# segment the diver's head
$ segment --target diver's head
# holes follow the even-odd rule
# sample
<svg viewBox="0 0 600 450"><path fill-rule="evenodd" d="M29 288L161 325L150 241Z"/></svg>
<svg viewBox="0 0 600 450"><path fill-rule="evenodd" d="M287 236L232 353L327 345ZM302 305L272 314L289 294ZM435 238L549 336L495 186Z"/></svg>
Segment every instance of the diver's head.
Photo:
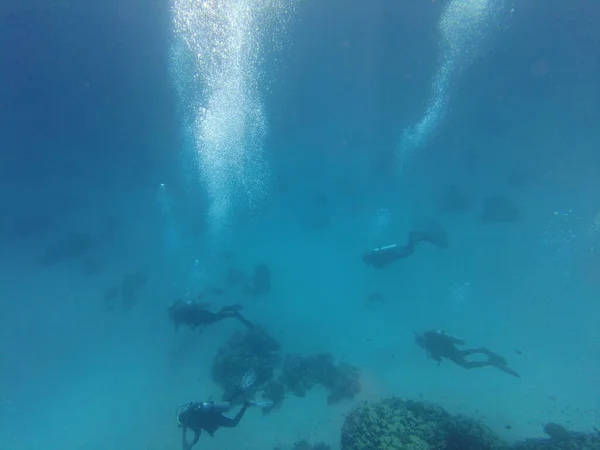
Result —
<svg viewBox="0 0 600 450"><path fill-rule="evenodd" d="M177 408L176 414L178 426L186 428L189 428L191 424L191 418L194 411L200 407L198 403L188 403Z"/></svg>
<svg viewBox="0 0 600 450"><path fill-rule="evenodd" d="M425 336L420 335L415 332L413 332L414 334L414 342L421 348L425 349L426 347L426 340Z"/></svg>

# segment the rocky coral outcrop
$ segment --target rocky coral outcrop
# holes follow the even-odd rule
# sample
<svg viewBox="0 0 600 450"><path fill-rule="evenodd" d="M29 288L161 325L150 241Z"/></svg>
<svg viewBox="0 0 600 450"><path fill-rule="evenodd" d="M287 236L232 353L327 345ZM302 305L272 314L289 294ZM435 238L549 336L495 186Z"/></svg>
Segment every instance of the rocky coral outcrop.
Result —
<svg viewBox="0 0 600 450"><path fill-rule="evenodd" d="M426 402L407 401L393 397L373 404L364 404L349 413L343 425L341 438L342 450L505 450L509 447L487 427L472 419L461 415L451 415L442 408Z"/></svg>
<svg viewBox="0 0 600 450"><path fill-rule="evenodd" d="M515 445L512 450L600 450L600 432L591 433L575 432L567 430L564 426L554 423L549 423L544 426L544 432L550 437L538 439L528 439Z"/></svg>
<svg viewBox="0 0 600 450"><path fill-rule="evenodd" d="M279 364L281 359L279 343L263 328L257 326L243 333L238 332L220 348L213 362L212 371L212 378L223 387L225 392L224 398L228 398L231 393L237 390L238 382L248 370L253 369L257 375L255 386L260 386L273 378L275 369Z"/></svg>

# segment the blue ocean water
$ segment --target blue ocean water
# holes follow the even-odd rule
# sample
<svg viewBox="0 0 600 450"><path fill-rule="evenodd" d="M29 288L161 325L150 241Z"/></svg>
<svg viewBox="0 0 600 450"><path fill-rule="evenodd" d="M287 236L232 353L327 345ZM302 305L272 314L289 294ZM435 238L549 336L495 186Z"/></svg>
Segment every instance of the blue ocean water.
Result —
<svg viewBox="0 0 600 450"><path fill-rule="evenodd" d="M246 398L277 400L272 411L248 410L237 428L201 435L198 449L293 449L303 441L351 450L341 433L344 422L356 408L394 396L428 402L481 421L510 445L528 438L549 439L548 422L595 437L600 427L600 127L600 4L596 2L480 0L390 1L244 0L4 1L0 7L0 202L0 449L181 449L176 408L189 402L220 401L250 367L259 375ZM467 341L464 348L487 348L501 356L521 378L506 375L496 366L468 369L446 357L439 366L414 339L429 330L444 330ZM193 330L184 305L198 306L208 323ZM285 398L274 398L279 385Z"/></svg>

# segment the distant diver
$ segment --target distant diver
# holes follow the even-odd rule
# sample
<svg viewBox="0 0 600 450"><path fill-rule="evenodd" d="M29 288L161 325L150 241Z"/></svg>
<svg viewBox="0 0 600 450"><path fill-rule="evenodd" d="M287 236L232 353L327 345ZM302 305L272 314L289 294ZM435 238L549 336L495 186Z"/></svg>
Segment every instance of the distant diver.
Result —
<svg viewBox="0 0 600 450"><path fill-rule="evenodd" d="M466 344L464 340L451 335L442 330L426 331L423 335L415 334L415 341L418 346L426 350L429 358L437 361L439 366L443 357L464 368L469 369L485 367L489 366L494 367L510 375L520 378L520 375L515 371L507 367L507 361L502 357L485 348L466 349L460 350L455 346ZM472 355L480 354L484 355L488 358L483 361L469 361L466 357Z"/></svg>
<svg viewBox="0 0 600 450"><path fill-rule="evenodd" d="M448 248L449 244L448 236L444 228L438 224L434 223L425 230L421 231L412 230L409 234L407 245L402 246L395 244L379 247L363 254L362 259L367 266L371 266L377 269L383 269L397 260L406 258L414 253L416 245L420 242L426 241L442 249Z"/></svg>
<svg viewBox="0 0 600 450"><path fill-rule="evenodd" d="M272 402L258 402L246 400L240 410L233 419L223 415L224 412L228 412L232 406L232 402L235 398L244 394L252 385L256 379L256 372L252 369L245 374L240 382L237 390L230 396L228 401L224 402L216 402L208 401L200 403L198 402L193 402L183 405L178 408L176 413L178 426L182 428L182 440L183 450L190 450L198 441L202 431L206 431L211 437L220 428L233 428L237 426L247 410L249 406L267 407L272 406ZM195 433L192 441L188 443L187 436L187 430L191 430Z"/></svg>
<svg viewBox="0 0 600 450"><path fill-rule="evenodd" d="M193 329L209 325L219 321L231 318L235 318L249 329L255 326L240 313L242 305L236 305L224 306L216 313L208 310L208 303L188 300L177 299L172 303L168 309L168 314L171 321L175 324L177 329L181 325L187 325Z"/></svg>

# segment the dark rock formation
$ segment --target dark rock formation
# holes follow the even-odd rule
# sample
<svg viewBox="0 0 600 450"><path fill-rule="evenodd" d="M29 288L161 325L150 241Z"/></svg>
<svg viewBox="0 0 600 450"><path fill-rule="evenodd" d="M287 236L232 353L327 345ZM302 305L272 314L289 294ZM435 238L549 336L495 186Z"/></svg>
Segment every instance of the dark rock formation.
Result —
<svg viewBox="0 0 600 450"><path fill-rule="evenodd" d="M567 430L564 426L554 423L549 423L544 426L544 432L550 437L543 439L528 439L515 445L511 450L600 450L600 432L589 433L575 432Z"/></svg>
<svg viewBox="0 0 600 450"><path fill-rule="evenodd" d="M315 384L321 384L330 392L327 398L327 404L335 404L344 399L352 399L360 390L359 372L355 367L345 364L336 365L332 355L327 352L306 357L295 355L287 355L284 364L280 380L288 390L299 396L303 397Z"/></svg>
<svg viewBox="0 0 600 450"><path fill-rule="evenodd" d="M257 378L253 387L257 388L273 378L275 369L279 364L281 360L279 343L262 327L257 326L245 332L238 332L220 348L213 362L212 371L212 378L223 387L225 393L224 398L228 398L231 392L235 391L241 378L248 370L252 369L256 370Z"/></svg>

